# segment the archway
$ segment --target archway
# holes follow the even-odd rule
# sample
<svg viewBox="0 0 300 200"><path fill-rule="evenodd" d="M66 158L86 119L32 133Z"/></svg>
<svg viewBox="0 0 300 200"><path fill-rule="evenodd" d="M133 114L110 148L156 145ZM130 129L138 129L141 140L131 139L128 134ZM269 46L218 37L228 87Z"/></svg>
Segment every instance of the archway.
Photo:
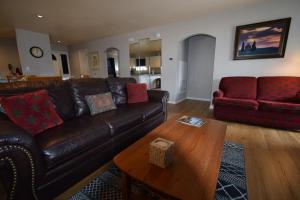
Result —
<svg viewBox="0 0 300 200"><path fill-rule="evenodd" d="M106 60L108 75L108 77L118 77L120 76L119 69L119 50L117 48L111 47L112 48L108 48L105 52L106 52Z"/></svg>
<svg viewBox="0 0 300 200"><path fill-rule="evenodd" d="M186 82L187 80L186 87L187 88L186 95L187 99L192 99L205 101L209 101L211 100L213 80L214 62L215 52L216 38L210 35L202 34L197 34L188 37L184 40L185 46L185 51L187 63Z"/></svg>

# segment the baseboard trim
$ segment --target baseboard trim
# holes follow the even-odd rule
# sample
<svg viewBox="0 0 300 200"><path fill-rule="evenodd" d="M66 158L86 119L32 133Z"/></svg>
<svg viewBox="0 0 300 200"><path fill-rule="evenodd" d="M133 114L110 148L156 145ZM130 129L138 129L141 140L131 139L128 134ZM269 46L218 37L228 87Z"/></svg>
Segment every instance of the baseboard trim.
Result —
<svg viewBox="0 0 300 200"><path fill-rule="evenodd" d="M187 99L194 100L205 101L210 102L210 99L202 98L191 97L187 97Z"/></svg>
<svg viewBox="0 0 300 200"><path fill-rule="evenodd" d="M183 98L175 101L168 101L168 103L173 104L177 104L185 100L187 98Z"/></svg>

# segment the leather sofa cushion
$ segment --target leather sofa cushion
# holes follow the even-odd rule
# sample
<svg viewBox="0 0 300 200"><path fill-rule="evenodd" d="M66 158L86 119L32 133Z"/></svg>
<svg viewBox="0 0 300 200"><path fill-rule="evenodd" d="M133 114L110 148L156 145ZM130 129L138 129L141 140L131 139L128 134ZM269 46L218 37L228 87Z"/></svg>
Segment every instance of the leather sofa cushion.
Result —
<svg viewBox="0 0 300 200"><path fill-rule="evenodd" d="M127 103L127 93L126 84L129 83L136 83L136 80L133 78L107 78L106 80L110 91L111 91L113 98L114 101L116 105L125 104Z"/></svg>
<svg viewBox="0 0 300 200"><path fill-rule="evenodd" d="M63 124L57 127L48 130L40 134L35 137L37 142L41 148L44 154L48 168L52 168L78 155L82 152L86 151L93 148L98 145L110 139L110 130L107 124L103 121L99 119L95 120L91 120L92 117L88 116L85 116L80 118L72 120L67 121Z"/></svg>
<svg viewBox="0 0 300 200"><path fill-rule="evenodd" d="M59 114L64 121L67 120L73 119L75 116L75 109L71 91L70 87L70 83L67 81L66 80L63 84L56 86L51 86L47 88L49 95L56 108L57 113Z"/></svg>
<svg viewBox="0 0 300 200"><path fill-rule="evenodd" d="M97 121L101 120L105 121L110 128L110 131L111 135L116 135L121 133L121 132L126 130L139 124L143 121L142 116L140 113L134 110L116 109L117 110L113 110L96 115L92 117L90 117L90 121L93 122L97 123Z"/></svg>
<svg viewBox="0 0 300 200"><path fill-rule="evenodd" d="M293 101L295 98L297 93L300 92L300 77L259 77L258 80L258 97L256 97L260 100L279 101Z"/></svg>
<svg viewBox="0 0 300 200"><path fill-rule="evenodd" d="M159 113L163 112L163 108L162 103L158 102L144 102L142 103L128 104L119 106L120 109L122 109L126 110L139 112L141 114L144 121L150 118Z"/></svg>
<svg viewBox="0 0 300 200"><path fill-rule="evenodd" d="M259 109L264 111L281 112L286 113L290 113L299 114L300 112L300 103L298 104L294 103L280 102L271 101L259 100Z"/></svg>
<svg viewBox="0 0 300 200"><path fill-rule="evenodd" d="M73 97L75 104L75 113L77 117L84 115L90 114L90 111L85 98L86 95L93 95L97 94L106 93L109 91L107 85L105 81L105 79L97 78L89 78L87 79L79 79L73 80L69 83L71 83L71 89Z"/></svg>
<svg viewBox="0 0 300 200"><path fill-rule="evenodd" d="M259 104L256 100L242 99L235 99L229 98L223 97L225 98L215 98L214 101L214 105L219 106L227 106L241 108L249 110L257 110L259 105Z"/></svg>
<svg viewBox="0 0 300 200"><path fill-rule="evenodd" d="M256 77L225 77L221 79L221 80L219 88L224 92L224 96L227 97L231 98L244 99L256 99L257 93L257 81Z"/></svg>

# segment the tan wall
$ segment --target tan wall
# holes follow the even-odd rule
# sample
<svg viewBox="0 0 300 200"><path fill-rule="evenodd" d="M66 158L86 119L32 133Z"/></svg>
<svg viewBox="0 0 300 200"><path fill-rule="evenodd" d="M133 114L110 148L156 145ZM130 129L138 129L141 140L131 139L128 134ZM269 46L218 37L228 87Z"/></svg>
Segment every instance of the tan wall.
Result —
<svg viewBox="0 0 300 200"><path fill-rule="evenodd" d="M5 79L8 74L9 76L8 64L12 64L15 67L20 67L20 62L17 47L16 41L13 39L0 39L0 79Z"/></svg>

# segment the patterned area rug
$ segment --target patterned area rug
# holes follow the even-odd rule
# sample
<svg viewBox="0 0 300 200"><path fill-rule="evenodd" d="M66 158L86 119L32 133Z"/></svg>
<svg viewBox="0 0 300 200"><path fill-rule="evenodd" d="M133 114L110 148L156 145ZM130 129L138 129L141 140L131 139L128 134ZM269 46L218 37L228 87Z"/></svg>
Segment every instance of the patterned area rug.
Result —
<svg viewBox="0 0 300 200"><path fill-rule="evenodd" d="M244 163L244 153L242 145L225 142L220 170L217 185L215 196L215 200L247 200L247 196L246 177ZM76 193L70 200L122 200L121 187L121 173L115 166L111 166L110 168L83 188L80 192ZM144 185L134 182L132 185L132 191L137 193L141 193L148 197L148 199L158 200L162 199L158 195L154 193Z"/></svg>

